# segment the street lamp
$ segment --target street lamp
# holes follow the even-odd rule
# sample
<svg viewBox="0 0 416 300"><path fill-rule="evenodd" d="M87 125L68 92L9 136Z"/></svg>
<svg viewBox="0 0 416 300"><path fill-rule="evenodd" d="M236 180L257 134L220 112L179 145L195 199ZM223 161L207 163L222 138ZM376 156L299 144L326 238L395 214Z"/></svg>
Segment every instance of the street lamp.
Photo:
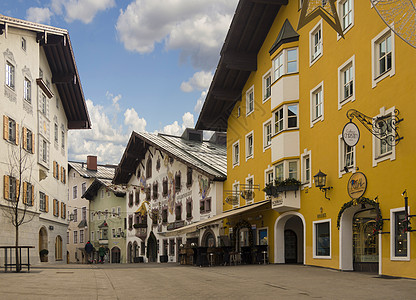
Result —
<svg viewBox="0 0 416 300"><path fill-rule="evenodd" d="M329 200L331 199L326 196L326 194L327 190L331 190L333 187L330 186L326 187L325 188L326 183L326 179L327 175L320 170L319 171L314 177L315 186L325 193L325 198Z"/></svg>

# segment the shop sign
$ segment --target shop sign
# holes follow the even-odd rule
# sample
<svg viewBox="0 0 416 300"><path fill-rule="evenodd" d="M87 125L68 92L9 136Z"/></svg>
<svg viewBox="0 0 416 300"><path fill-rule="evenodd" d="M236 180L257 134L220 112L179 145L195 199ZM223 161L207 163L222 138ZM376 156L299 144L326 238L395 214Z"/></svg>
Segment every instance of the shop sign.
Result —
<svg viewBox="0 0 416 300"><path fill-rule="evenodd" d="M183 227L185 225L185 221L181 220L182 221L177 221L170 223L167 225L167 229L168 231L171 230L177 229Z"/></svg>
<svg viewBox="0 0 416 300"><path fill-rule="evenodd" d="M272 208L278 208L283 205L283 198L279 193L279 197L278 195L277 197L272 199Z"/></svg>
<svg viewBox="0 0 416 300"><path fill-rule="evenodd" d="M342 133L342 137L344 141L348 146L353 147L358 143L360 136L360 132L356 124L352 122L348 122L344 127Z"/></svg>
<svg viewBox="0 0 416 300"><path fill-rule="evenodd" d="M363 173L359 172L353 174L350 178L348 182L347 189L349 196L353 199L357 199L361 197L365 193L367 186L367 181L366 177Z"/></svg>

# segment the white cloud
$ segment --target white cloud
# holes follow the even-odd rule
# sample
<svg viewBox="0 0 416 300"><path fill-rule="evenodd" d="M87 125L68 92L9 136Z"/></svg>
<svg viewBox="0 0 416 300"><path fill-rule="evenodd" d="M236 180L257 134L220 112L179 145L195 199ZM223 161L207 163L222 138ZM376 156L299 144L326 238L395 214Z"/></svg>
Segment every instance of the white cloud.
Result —
<svg viewBox="0 0 416 300"><path fill-rule="evenodd" d="M213 76L212 72L211 72L199 71L201 72L196 72L188 81L184 82L182 82L181 86L181 90L185 92L191 92L194 90L198 90L200 91L205 90L209 87L212 80Z"/></svg>
<svg viewBox="0 0 416 300"><path fill-rule="evenodd" d="M118 112L120 111L120 107L118 102L121 100L122 96L121 94L116 95L116 96L108 91L106 93L107 98L111 99L113 108L114 108L116 112Z"/></svg>
<svg viewBox="0 0 416 300"><path fill-rule="evenodd" d="M166 50L181 50L181 59L184 63L189 59L194 67L206 70L213 69L218 59L219 51L232 18L238 0L165 0L162 6L159 1L149 0L136 0L127 6L125 10L121 10L116 27L120 40L128 50L143 53L149 53L153 51L156 43L164 43Z"/></svg>
<svg viewBox="0 0 416 300"><path fill-rule="evenodd" d="M124 125L128 126L129 132L133 131L140 132L146 132L146 127L147 123L145 119L144 118L140 118L134 108L130 108L132 109L127 109L124 114L125 119L124 121Z"/></svg>
<svg viewBox="0 0 416 300"><path fill-rule="evenodd" d="M33 22L46 24L50 24L50 19L53 14L48 8L32 7L26 10L26 19L29 21Z"/></svg>
<svg viewBox="0 0 416 300"><path fill-rule="evenodd" d="M163 127L163 133L167 134L172 135L180 136L186 128L194 128L194 116L190 112L186 112L182 117L182 125L179 125L178 121L173 121L175 122L169 125Z"/></svg>
<svg viewBox="0 0 416 300"><path fill-rule="evenodd" d="M63 14L63 7L65 10L65 20L68 22L79 20L86 24L90 23L98 12L111 8L115 6L115 0L51 0L51 6L52 10L57 14Z"/></svg>
<svg viewBox="0 0 416 300"><path fill-rule="evenodd" d="M194 112L199 115L200 112L202 108L206 97L208 92L208 90L204 90L206 91L203 91L198 99L196 104L194 108Z"/></svg>

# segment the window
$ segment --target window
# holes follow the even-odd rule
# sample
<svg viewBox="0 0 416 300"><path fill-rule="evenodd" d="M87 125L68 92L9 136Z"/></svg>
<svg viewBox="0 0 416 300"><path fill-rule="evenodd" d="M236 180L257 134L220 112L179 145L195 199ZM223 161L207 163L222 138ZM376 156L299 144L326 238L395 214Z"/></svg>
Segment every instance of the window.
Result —
<svg viewBox="0 0 416 300"><path fill-rule="evenodd" d="M383 106L380 110L380 114L374 117L372 122L379 123L372 125L378 127L384 134L380 139L374 136L373 137L373 166L376 166L379 162L390 159L390 160L394 160L396 156L395 153L395 147L394 143L395 137L395 132L393 127L394 111L395 108L393 107L387 110L386 111Z"/></svg>
<svg viewBox="0 0 416 300"><path fill-rule="evenodd" d="M30 130L25 127L23 127L23 149L30 153L34 154L34 136L31 130Z"/></svg>
<svg viewBox="0 0 416 300"><path fill-rule="evenodd" d="M263 137L264 135L263 148L265 149L270 147L271 146L272 130L271 120L268 120L263 126Z"/></svg>
<svg viewBox="0 0 416 300"><path fill-rule="evenodd" d="M180 170L179 172L175 174L175 192L179 192L181 189L181 175Z"/></svg>
<svg viewBox="0 0 416 300"><path fill-rule="evenodd" d="M324 102L323 95L323 91L324 87L323 86L323 82L322 82L312 90L311 91L311 126L312 128L314 124L319 121L323 121L323 115L324 111L323 100Z"/></svg>
<svg viewBox="0 0 416 300"><path fill-rule="evenodd" d="M344 32L344 33L350 29L352 27L353 23L353 16L354 18L353 11L353 0L341 0L343 1L339 1L338 8L339 13L340 11L341 19L341 25Z"/></svg>
<svg viewBox="0 0 416 300"><path fill-rule="evenodd" d="M46 96L42 93L41 99L40 102L40 111L45 115L46 115L47 109L47 103Z"/></svg>
<svg viewBox="0 0 416 300"><path fill-rule="evenodd" d="M14 120L10 118L5 115L3 115L3 129L4 127L3 133L3 137L5 140L17 145L18 145L19 135L18 129L18 125Z"/></svg>
<svg viewBox="0 0 416 300"><path fill-rule="evenodd" d="M167 223L168 221L168 210L167 208L163 208L162 211L162 221L163 223Z"/></svg>
<svg viewBox="0 0 416 300"><path fill-rule="evenodd" d="M141 241L140 251L140 255L143 255L141 256L145 255L145 251L146 245L145 247L145 242Z"/></svg>
<svg viewBox="0 0 416 300"><path fill-rule="evenodd" d="M115 228L112 228L112 237L115 238L116 236L116 232Z"/></svg>
<svg viewBox="0 0 416 300"><path fill-rule="evenodd" d="M410 237L409 232L405 232L406 228L406 219L405 212L402 207L399 209L395 209L391 210L391 233L392 231L391 238L391 260L410 260L409 245L410 245L409 240Z"/></svg>
<svg viewBox="0 0 416 300"><path fill-rule="evenodd" d="M59 164L55 161L53 161L53 177L58 180L59 180Z"/></svg>
<svg viewBox="0 0 416 300"><path fill-rule="evenodd" d="M128 229L131 230L133 229L133 215L129 215L128 218Z"/></svg>
<svg viewBox="0 0 416 300"><path fill-rule="evenodd" d="M62 202L61 203L61 217L62 219L66 219L66 204Z"/></svg>
<svg viewBox="0 0 416 300"><path fill-rule="evenodd" d="M186 204L186 217L187 219L191 219L192 217L192 199L187 199Z"/></svg>
<svg viewBox="0 0 416 300"><path fill-rule="evenodd" d="M235 208L239 206L240 195L239 186L239 182L235 182L233 185L232 200L232 204L233 208Z"/></svg>
<svg viewBox="0 0 416 300"><path fill-rule="evenodd" d="M174 239L170 239L169 242L169 254L170 256L174 256L175 254L175 241Z"/></svg>
<svg viewBox="0 0 416 300"><path fill-rule="evenodd" d="M314 251L313 258L331 258L331 228L330 230L331 220L323 220L321 221L317 221L313 222L314 247Z"/></svg>
<svg viewBox="0 0 416 300"><path fill-rule="evenodd" d="M75 231L73 233L73 238L74 244L77 244L78 242L78 233L79 232Z"/></svg>
<svg viewBox="0 0 416 300"><path fill-rule="evenodd" d="M27 182L24 182L23 185L23 203L28 206L33 206L34 204L34 186L31 184Z"/></svg>
<svg viewBox="0 0 416 300"><path fill-rule="evenodd" d="M175 208L175 216L177 221L180 220L182 220L182 215L181 217L182 211L182 205L176 205Z"/></svg>
<svg viewBox="0 0 416 300"><path fill-rule="evenodd" d="M187 187L190 187L192 184L192 168L189 168L188 166L187 171Z"/></svg>
<svg viewBox="0 0 416 300"><path fill-rule="evenodd" d="M121 207L117 207L117 217L121 217Z"/></svg>
<svg viewBox="0 0 416 300"><path fill-rule="evenodd" d="M311 187L311 150L307 151L306 148L304 152L301 156L302 164L302 173L301 180L302 184L306 185L310 187Z"/></svg>
<svg viewBox="0 0 416 300"><path fill-rule="evenodd" d="M276 134L284 130L294 129L298 128L298 104L292 104L290 105L284 105L280 108L274 113L275 130L275 134Z"/></svg>
<svg viewBox="0 0 416 300"><path fill-rule="evenodd" d="M66 184L66 175L67 177L66 173L66 169L65 168L61 166L61 182L65 184Z"/></svg>
<svg viewBox="0 0 416 300"><path fill-rule="evenodd" d="M132 207L133 205L133 191L130 191L128 197L129 201L128 203L129 207Z"/></svg>
<svg viewBox="0 0 416 300"><path fill-rule="evenodd" d="M152 213L152 225L156 226L158 223L158 218L159 214L158 209L153 209L151 215Z"/></svg>
<svg viewBox="0 0 416 300"><path fill-rule="evenodd" d="M79 238L80 242L79 240L80 243L84 243L84 230L80 230L80 234Z"/></svg>
<svg viewBox="0 0 416 300"><path fill-rule="evenodd" d="M373 70L372 71L373 78L372 79L372 86L375 87L378 82L389 76L393 76L395 73L394 43L394 35L388 27L372 40L372 52L373 56L372 63Z"/></svg>
<svg viewBox="0 0 416 300"><path fill-rule="evenodd" d="M26 40L23 36L21 39L21 46L22 50L26 51Z"/></svg>
<svg viewBox="0 0 416 300"><path fill-rule="evenodd" d="M152 161L150 157L149 157L146 164L146 178L148 178L152 177Z"/></svg>
<svg viewBox="0 0 416 300"><path fill-rule="evenodd" d="M273 71L274 81L278 80L280 77L286 74L297 73L298 71L298 49L296 48L292 48L290 49L285 49L280 52L273 60Z"/></svg>
<svg viewBox="0 0 416 300"><path fill-rule="evenodd" d="M42 139L42 149L41 153L42 157L42 161L46 163L47 162L48 154L48 146L46 141Z"/></svg>
<svg viewBox="0 0 416 300"><path fill-rule="evenodd" d="M276 180L281 181L282 181L288 178L294 179L298 180L298 160L286 160L282 162L281 162L276 165L275 166L275 176Z"/></svg>
<svg viewBox="0 0 416 300"><path fill-rule="evenodd" d="M322 37L322 20L318 22L318 24L311 30L310 35L310 65L314 64L322 55L323 51L322 42L323 38Z"/></svg>
<svg viewBox="0 0 416 300"><path fill-rule="evenodd" d="M342 105L350 101L355 101L355 88L354 84L355 70L355 56L352 57L340 67L338 69L339 90L338 101L339 101L338 105L338 109L341 109Z"/></svg>
<svg viewBox="0 0 416 300"><path fill-rule="evenodd" d="M274 177L273 170L268 170L270 171L266 171L266 179L265 179L266 181L265 182L266 184L273 183Z"/></svg>
<svg viewBox="0 0 416 300"><path fill-rule="evenodd" d="M76 207L73 211L73 221L76 222L77 222L77 211Z"/></svg>
<svg viewBox="0 0 416 300"><path fill-rule="evenodd" d="M275 167L275 177L277 181L283 181L284 179L284 164L283 162L278 164Z"/></svg>
<svg viewBox="0 0 416 300"><path fill-rule="evenodd" d="M238 166L239 164L239 158L240 154L239 141L238 141L233 144L232 148L233 154L232 152L233 162L233 167Z"/></svg>
<svg viewBox="0 0 416 300"><path fill-rule="evenodd" d="M253 132L252 132L247 135L246 136L246 160L252 158L253 158L254 153L253 144L254 146L253 139Z"/></svg>
<svg viewBox="0 0 416 300"><path fill-rule="evenodd" d="M73 199L76 199L77 197L77 186L73 186Z"/></svg>
<svg viewBox="0 0 416 300"><path fill-rule="evenodd" d="M298 171L297 173L298 167L298 162L296 161L289 161L288 164L289 168L288 173L288 178L294 179L298 179L298 175L297 177Z"/></svg>
<svg viewBox="0 0 416 300"><path fill-rule="evenodd" d="M27 78L25 76L24 81L24 100L25 100L29 103L31 103L31 81Z"/></svg>
<svg viewBox="0 0 416 300"><path fill-rule="evenodd" d="M82 220L86 221L87 212L87 208L86 207L82 207Z"/></svg>
<svg viewBox="0 0 416 300"><path fill-rule="evenodd" d="M162 182L162 186L163 192L162 190L163 196L164 197L166 197L168 193L168 179L166 178L164 178Z"/></svg>
<svg viewBox="0 0 416 300"><path fill-rule="evenodd" d="M54 140L57 145L58 143L58 125L56 122L54 125Z"/></svg>
<svg viewBox="0 0 416 300"><path fill-rule="evenodd" d="M211 211L211 198L205 198L200 201L200 213L207 213Z"/></svg>
<svg viewBox="0 0 416 300"><path fill-rule="evenodd" d="M6 61L6 71L5 69L6 74L4 75L6 75L5 80L6 78L6 82L5 82L8 87L14 90L15 84L15 69L14 65L13 65L8 61Z"/></svg>
<svg viewBox="0 0 416 300"><path fill-rule="evenodd" d="M65 130L63 125L61 125L61 147L64 151L65 149Z"/></svg>
<svg viewBox="0 0 416 300"><path fill-rule="evenodd" d="M134 190L135 198L135 203L137 206L140 202L140 189L136 189Z"/></svg>
<svg viewBox="0 0 416 300"><path fill-rule="evenodd" d="M271 86L272 80L270 71L265 75L263 77L263 102L270 98L271 94Z"/></svg>
<svg viewBox="0 0 416 300"><path fill-rule="evenodd" d="M86 192L87 188L86 187L86 182L83 182L82 185L82 195Z"/></svg>
<svg viewBox="0 0 416 300"><path fill-rule="evenodd" d="M39 193L39 207L40 211L44 212L48 212L48 196L44 194L46 193L40 192Z"/></svg>
<svg viewBox="0 0 416 300"><path fill-rule="evenodd" d="M15 178L10 176L4 175L4 199L12 201L16 201L17 195L20 189L20 187L19 180Z"/></svg>
<svg viewBox="0 0 416 300"><path fill-rule="evenodd" d="M241 113L241 108L242 107L238 106L237 111L237 118L240 117Z"/></svg>
<svg viewBox="0 0 416 300"><path fill-rule="evenodd" d="M347 145L344 141L341 134L340 136L339 134L339 177L340 177L344 174L350 172L355 172L355 147L351 147Z"/></svg>
<svg viewBox="0 0 416 300"><path fill-rule="evenodd" d="M157 199L158 197L158 183L157 181L153 183L153 199Z"/></svg>
<svg viewBox="0 0 416 300"><path fill-rule="evenodd" d="M53 202L53 214L55 217L59 217L59 201L56 199L54 199Z"/></svg>
<svg viewBox="0 0 416 300"><path fill-rule="evenodd" d="M246 93L246 115L248 115L254 111L254 87L251 87Z"/></svg>

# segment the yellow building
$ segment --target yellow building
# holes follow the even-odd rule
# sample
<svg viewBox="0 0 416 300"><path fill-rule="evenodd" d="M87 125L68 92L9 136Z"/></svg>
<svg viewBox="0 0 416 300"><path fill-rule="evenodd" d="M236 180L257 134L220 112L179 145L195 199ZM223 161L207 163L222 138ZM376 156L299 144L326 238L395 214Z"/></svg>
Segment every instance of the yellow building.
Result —
<svg viewBox="0 0 416 300"><path fill-rule="evenodd" d="M416 278L415 257L411 250L415 248L414 233L406 226L405 197L409 197L409 215L416 190L412 184L411 167L416 165L416 159L412 152L415 132L411 128L408 114L415 109L414 97L416 88L413 82L416 51L391 31L368 1L346 0L324 2L324 9L329 10L331 2L337 9L344 37L340 36L327 21L318 16L297 31L302 0L276 1L252 1L240 0L221 52L221 57L197 124L196 129L227 131L227 179L224 185L224 211L252 205L245 213L225 220L224 229L232 238L238 251L245 247L267 243L269 261L273 263L301 263L343 270L370 271L385 275ZM347 137L360 132L359 141L345 139L352 147L347 145L342 135L344 127L351 120L356 126L349 124ZM262 189L276 178L281 184L268 189L275 194L268 197ZM326 185L318 187L319 183L313 176L319 172L326 173ZM314 1L304 1L309 5Z"/></svg>

